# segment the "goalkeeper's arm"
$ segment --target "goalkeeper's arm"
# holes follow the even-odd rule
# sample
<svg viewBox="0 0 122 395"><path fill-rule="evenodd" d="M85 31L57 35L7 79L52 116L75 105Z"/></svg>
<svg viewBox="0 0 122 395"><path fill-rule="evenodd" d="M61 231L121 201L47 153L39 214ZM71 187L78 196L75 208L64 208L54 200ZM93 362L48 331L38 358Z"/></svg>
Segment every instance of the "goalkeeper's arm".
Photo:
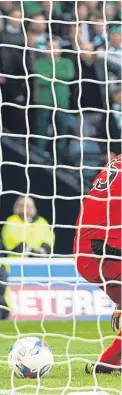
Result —
<svg viewBox="0 0 122 395"><path fill-rule="evenodd" d="M107 261L110 259L111 261L112 259L113 256L114 258L113 257L114 262L116 259L115 257L121 257L122 255L122 250L113 246L110 246L110 245L106 243L104 246L104 242L105 244L104 240L96 239L98 240L95 239L91 240L91 243L92 249L95 255L98 255L103 256L104 252L106 256L110 256L111 257L106 257ZM121 262L120 263L121 265Z"/></svg>

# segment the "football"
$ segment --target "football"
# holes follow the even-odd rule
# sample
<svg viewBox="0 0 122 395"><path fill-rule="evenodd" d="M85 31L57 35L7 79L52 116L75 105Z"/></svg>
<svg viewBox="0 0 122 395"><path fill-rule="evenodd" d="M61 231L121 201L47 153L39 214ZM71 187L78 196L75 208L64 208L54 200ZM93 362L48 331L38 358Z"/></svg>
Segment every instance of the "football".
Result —
<svg viewBox="0 0 122 395"><path fill-rule="evenodd" d="M24 337L15 342L10 349L8 356L8 364L10 369L13 370L15 376L19 378L35 378L38 376L42 376L47 373L51 371L54 361L53 354L50 348L46 343L45 341L35 337Z"/></svg>

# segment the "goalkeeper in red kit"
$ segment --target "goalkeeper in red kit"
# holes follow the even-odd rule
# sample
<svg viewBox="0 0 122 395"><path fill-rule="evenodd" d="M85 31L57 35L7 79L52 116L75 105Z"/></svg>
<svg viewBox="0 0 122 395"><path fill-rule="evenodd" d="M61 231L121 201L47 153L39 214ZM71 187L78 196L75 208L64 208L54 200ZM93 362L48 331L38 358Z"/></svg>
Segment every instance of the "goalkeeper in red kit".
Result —
<svg viewBox="0 0 122 395"><path fill-rule="evenodd" d="M119 155L112 160L101 172L96 178L93 184L93 187L86 198L82 202L80 212L76 223L77 227L74 242L74 252L79 273L89 282L98 284L101 289L106 292L106 293L116 305L116 309L112 317L112 329L115 331L122 329L122 302L121 261L122 247L121 226L122 222L121 217L122 212L121 208L122 202L122 182L122 155ZM120 367L121 363L121 354L122 330L120 332L113 342L103 354L98 362L94 364L87 364L85 368L86 373L91 373L94 369L96 373L110 373L116 370L121 371Z"/></svg>

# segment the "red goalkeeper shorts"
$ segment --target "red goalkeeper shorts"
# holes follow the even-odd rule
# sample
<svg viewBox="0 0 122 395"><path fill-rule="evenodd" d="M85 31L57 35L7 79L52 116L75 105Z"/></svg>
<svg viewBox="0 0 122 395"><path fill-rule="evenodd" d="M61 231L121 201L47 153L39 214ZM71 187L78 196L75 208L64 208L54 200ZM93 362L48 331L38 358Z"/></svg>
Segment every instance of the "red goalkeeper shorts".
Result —
<svg viewBox="0 0 122 395"><path fill-rule="evenodd" d="M79 256L77 258L76 265L77 263L77 268L81 276L85 278L88 282L92 283L96 283L100 285L98 286L103 289L113 301L113 302L117 304L121 304L121 299L122 287L121 289L122 281L121 264L120 260L104 259L101 266L101 259L94 257L89 256L85 257L83 254L95 255L94 254L94 253L91 246L91 240L80 240L79 247ZM77 236L74 241L74 246L73 251L75 255L77 252ZM107 282L110 281L110 283L105 285L105 282ZM100 274L101 272L104 279L102 278ZM115 283L116 280L119 283ZM81 257L80 254L81 254L83 255Z"/></svg>

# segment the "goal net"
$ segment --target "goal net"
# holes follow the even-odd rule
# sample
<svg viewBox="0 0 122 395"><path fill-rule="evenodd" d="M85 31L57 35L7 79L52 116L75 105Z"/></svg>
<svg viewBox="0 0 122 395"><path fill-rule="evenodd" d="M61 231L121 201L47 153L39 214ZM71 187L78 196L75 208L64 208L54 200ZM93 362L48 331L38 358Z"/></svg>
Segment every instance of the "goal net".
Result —
<svg viewBox="0 0 122 395"><path fill-rule="evenodd" d="M0 394L16 395L21 394L67 395L92 393L109 394L121 394L121 374L96 375L94 368L91 375L85 374L85 365L95 363L115 338L110 325L111 316L114 310L114 304L98 286L88 282L78 274L75 262L79 252L77 247L76 257L73 253L73 241L76 228L76 220L81 203L92 187L94 178L110 160L121 153L121 126L122 122L121 77L122 42L121 1L32 1L0 1L0 150L0 192L1 196L0 243ZM49 374L34 380L28 378L20 379L14 376L14 371L9 370L7 361L10 348L15 341L26 336L35 336L45 340L51 349L54 356L54 366ZM110 224L108 204L107 220L107 232Z"/></svg>

